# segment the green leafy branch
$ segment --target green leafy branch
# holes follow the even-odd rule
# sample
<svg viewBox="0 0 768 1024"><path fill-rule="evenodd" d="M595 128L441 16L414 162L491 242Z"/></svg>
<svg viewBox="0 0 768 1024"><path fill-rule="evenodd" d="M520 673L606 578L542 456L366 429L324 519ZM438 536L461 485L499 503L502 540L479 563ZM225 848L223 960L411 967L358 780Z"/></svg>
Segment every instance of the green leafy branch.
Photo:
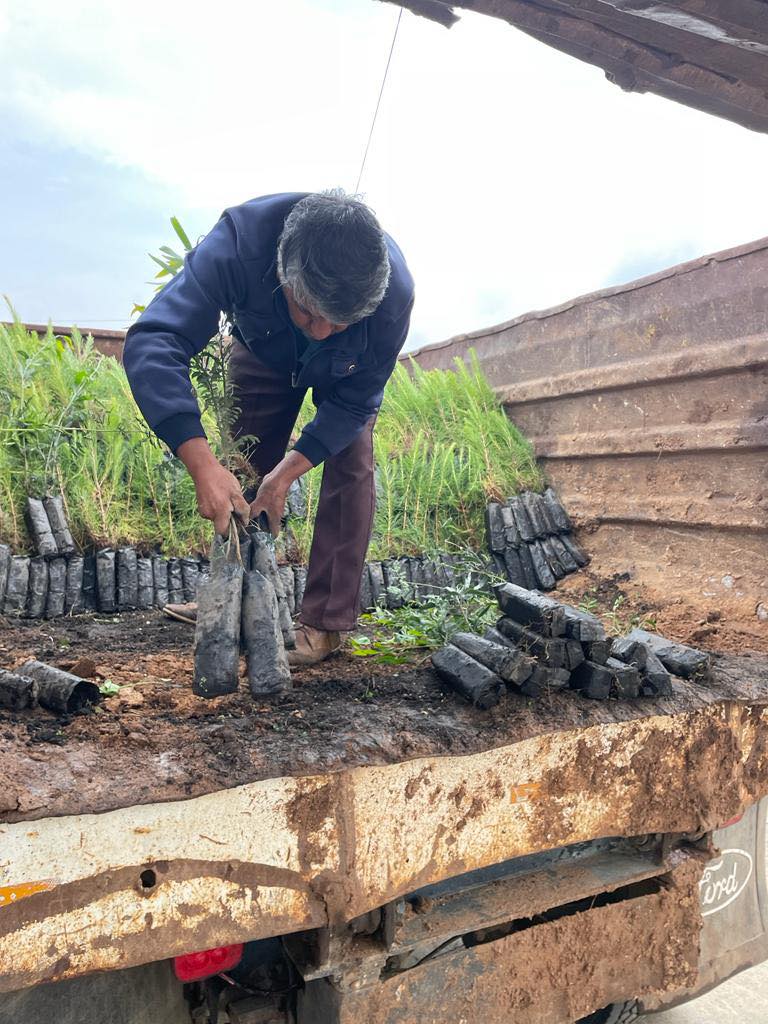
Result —
<svg viewBox="0 0 768 1024"><path fill-rule="evenodd" d="M181 224L176 216L171 216L170 221L175 233L181 242L184 250L184 254L179 254L168 246L160 246L159 256L149 253L149 258L160 267L153 281L147 283L155 285L155 292L159 292L169 281L173 277L182 269L186 253L192 250L193 246ZM135 303L130 315L140 314L144 312L146 305Z"/></svg>
<svg viewBox="0 0 768 1024"><path fill-rule="evenodd" d="M420 653L427 657L429 652L443 646L455 632L481 633L498 619L498 605L490 586L502 581L500 577L483 567L478 558L467 551L466 563L459 570L452 585L439 588L438 593L431 594L421 603L411 603L395 609L379 607L361 617L361 623L368 628L368 634L357 634L350 637L348 643L350 653L356 657L373 658L380 664L406 664ZM407 582L389 589L396 596L407 598Z"/></svg>

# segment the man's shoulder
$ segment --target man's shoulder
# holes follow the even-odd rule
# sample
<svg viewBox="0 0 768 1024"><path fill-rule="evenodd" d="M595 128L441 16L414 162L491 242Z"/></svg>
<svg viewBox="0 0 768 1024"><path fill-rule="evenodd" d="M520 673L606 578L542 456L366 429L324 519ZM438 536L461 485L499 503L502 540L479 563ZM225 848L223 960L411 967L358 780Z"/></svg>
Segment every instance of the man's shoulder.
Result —
<svg viewBox="0 0 768 1024"><path fill-rule="evenodd" d="M270 262L274 257L276 246L286 218L294 205L310 193L300 192L273 194L254 198L236 206L227 208L222 214L232 222L235 232L238 257L244 260L261 260L267 257Z"/></svg>
<svg viewBox="0 0 768 1024"><path fill-rule="evenodd" d="M414 293L414 281L402 252L397 244L391 236L385 232L390 264L390 279L384 298L374 315L393 320L401 317L413 301Z"/></svg>

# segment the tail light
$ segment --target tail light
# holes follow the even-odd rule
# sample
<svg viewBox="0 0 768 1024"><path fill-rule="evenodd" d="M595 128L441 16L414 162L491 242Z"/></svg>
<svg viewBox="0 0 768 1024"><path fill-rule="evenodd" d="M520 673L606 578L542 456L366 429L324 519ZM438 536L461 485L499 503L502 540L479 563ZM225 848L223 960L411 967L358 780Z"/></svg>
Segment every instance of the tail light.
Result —
<svg viewBox="0 0 768 1024"><path fill-rule="evenodd" d="M724 829L736 824L744 817L743 813L737 815L725 822L719 826L720 829Z"/></svg>
<svg viewBox="0 0 768 1024"><path fill-rule="evenodd" d="M197 981L234 968L242 959L244 944L240 943L174 957L174 970L177 978L183 982Z"/></svg>

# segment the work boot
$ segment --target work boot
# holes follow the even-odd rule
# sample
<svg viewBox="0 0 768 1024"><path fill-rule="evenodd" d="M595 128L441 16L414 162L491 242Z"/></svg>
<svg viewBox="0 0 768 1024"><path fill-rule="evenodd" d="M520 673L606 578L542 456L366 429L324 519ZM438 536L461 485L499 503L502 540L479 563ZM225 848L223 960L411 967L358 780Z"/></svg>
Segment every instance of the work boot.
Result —
<svg viewBox="0 0 768 1024"><path fill-rule="evenodd" d="M188 603L174 604L168 604L163 607L164 614L168 617L192 626L196 625L198 607L197 603L193 602Z"/></svg>
<svg viewBox="0 0 768 1024"><path fill-rule="evenodd" d="M339 632L320 630L305 624L300 624L296 627L295 636L295 649L286 651L290 667L302 667L314 665L323 661L338 650L341 642Z"/></svg>

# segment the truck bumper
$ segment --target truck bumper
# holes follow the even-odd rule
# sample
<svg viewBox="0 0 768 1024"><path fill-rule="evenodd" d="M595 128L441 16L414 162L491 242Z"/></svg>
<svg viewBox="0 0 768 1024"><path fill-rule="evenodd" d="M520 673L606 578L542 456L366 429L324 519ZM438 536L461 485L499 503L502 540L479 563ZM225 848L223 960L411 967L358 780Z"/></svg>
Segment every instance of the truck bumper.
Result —
<svg viewBox="0 0 768 1024"><path fill-rule="evenodd" d="M617 892L604 905L590 907L587 899L568 904L540 918L521 918L506 926L507 933L495 939L493 932L479 933L440 955L439 950L414 967L390 975L385 965L378 979L360 988L360 973L312 980L299 995L298 1024L467 1024L482 1020L519 1024L556 1024L577 1019L608 1004L696 984L701 920L698 889L703 867L701 858L677 851L670 871Z"/></svg>

